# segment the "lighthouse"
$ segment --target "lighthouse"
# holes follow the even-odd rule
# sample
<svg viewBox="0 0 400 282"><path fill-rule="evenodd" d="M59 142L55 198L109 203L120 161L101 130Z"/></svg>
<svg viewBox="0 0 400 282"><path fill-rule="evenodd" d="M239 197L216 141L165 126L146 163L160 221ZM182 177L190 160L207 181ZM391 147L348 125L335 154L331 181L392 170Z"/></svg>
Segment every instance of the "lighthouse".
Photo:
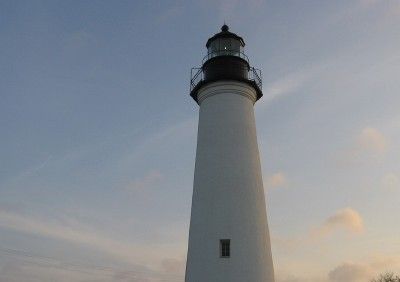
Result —
<svg viewBox="0 0 400 282"><path fill-rule="evenodd" d="M248 58L244 52L245 42L241 37L229 31L228 25L223 25L220 32L209 38L206 44L207 52L200 68L192 68L190 95L199 106L199 120L192 203L185 282L274 282L274 274L264 192L254 116L254 105L262 96L262 85L261 72L251 66Z"/></svg>

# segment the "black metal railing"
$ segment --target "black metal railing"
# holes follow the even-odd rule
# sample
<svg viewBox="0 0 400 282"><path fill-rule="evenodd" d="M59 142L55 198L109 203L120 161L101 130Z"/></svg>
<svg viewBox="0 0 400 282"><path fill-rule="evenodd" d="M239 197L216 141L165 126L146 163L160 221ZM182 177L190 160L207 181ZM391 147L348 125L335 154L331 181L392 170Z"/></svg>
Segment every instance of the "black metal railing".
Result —
<svg viewBox="0 0 400 282"><path fill-rule="evenodd" d="M216 51L210 52L203 58L202 63L203 64L208 60L215 57L222 56L232 56L239 57L243 59L249 63L249 60L246 54L245 53L231 50L220 50Z"/></svg>
<svg viewBox="0 0 400 282"><path fill-rule="evenodd" d="M262 74L261 70L253 67L250 67L249 74L249 80L250 80L254 81L260 90L262 90Z"/></svg>
<svg viewBox="0 0 400 282"><path fill-rule="evenodd" d="M190 88L191 93L195 87L200 83L205 80L204 77L204 72L202 68L193 68L191 69ZM248 75L247 80L252 81L256 84L259 89L262 90L262 74L260 69L257 69L251 66L248 70Z"/></svg>
<svg viewBox="0 0 400 282"><path fill-rule="evenodd" d="M192 91L202 80L203 82L204 74L202 68L192 68L191 70L190 87L190 91Z"/></svg>

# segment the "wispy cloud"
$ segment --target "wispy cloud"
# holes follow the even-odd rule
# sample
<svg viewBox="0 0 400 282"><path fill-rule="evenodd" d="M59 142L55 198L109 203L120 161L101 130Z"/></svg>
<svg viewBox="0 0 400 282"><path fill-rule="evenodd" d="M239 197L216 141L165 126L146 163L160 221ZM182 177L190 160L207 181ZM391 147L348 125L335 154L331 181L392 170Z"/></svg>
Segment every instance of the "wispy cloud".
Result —
<svg viewBox="0 0 400 282"><path fill-rule="evenodd" d="M327 217L325 221L311 228L305 233L303 235L295 236L291 238L284 238L280 236L272 236L273 243L277 246L283 249L290 250L306 245L320 243L322 239L332 236L336 233L340 231L344 231L351 235L357 235L361 234L364 230L364 225L362 216L358 212L352 208L348 207L337 211L333 214Z"/></svg>
<svg viewBox="0 0 400 282"><path fill-rule="evenodd" d="M59 240L71 243L84 245L98 250L113 257L131 264L145 266L155 269L160 268L161 262L168 254L173 255L177 251L172 247L164 245L160 242L154 245L149 246L141 244L136 244L115 239L102 234L102 232L76 222L72 224L72 221L52 222L28 216L6 211L0 210L0 227L3 228L37 236ZM160 257L160 253L165 254Z"/></svg>
<svg viewBox="0 0 400 282"><path fill-rule="evenodd" d="M311 274L308 275L303 271L299 273L291 273L286 270L283 272L277 273L277 282L364 282L368 281L382 273L389 271L395 272L400 270L400 256L380 255L375 255L367 258L365 260L356 262L354 261L346 261L334 267L324 275L322 273L320 277L312 277Z"/></svg>
<svg viewBox="0 0 400 282"><path fill-rule="evenodd" d="M294 92L303 86L306 82L310 80L312 74L308 72L297 72L288 75L276 81L271 83L264 91L264 100L269 101L273 100L282 95L289 94Z"/></svg>
<svg viewBox="0 0 400 282"><path fill-rule="evenodd" d="M381 184L384 189L394 190L396 189L400 189L400 178L395 173L391 173L391 172L386 174L382 177Z"/></svg>
<svg viewBox="0 0 400 282"><path fill-rule="evenodd" d="M356 135L353 141L352 145L345 149L339 154L338 163L343 164L354 164L370 162L378 162L382 161L387 152L389 148L389 141L387 137L380 131L376 128L372 127L365 127Z"/></svg>
<svg viewBox="0 0 400 282"><path fill-rule="evenodd" d="M15 251L9 250L10 252L4 254L12 255L12 259L9 258L6 262L2 262L0 268L1 277L0 281L14 281L35 282L40 280L42 282L54 282L52 281L67 282L73 281L80 282L86 282L90 281L103 282L134 282L143 281L150 282L163 281L167 282L172 281L176 281L182 278L182 275L177 275L173 273L159 273L131 266L128 269L101 265L94 265L83 263L65 261L50 257L45 257L32 253ZM8 251L5 249L0 249L0 251Z"/></svg>
<svg viewBox="0 0 400 282"><path fill-rule="evenodd" d="M280 171L266 177L265 184L265 188L269 189L274 188L283 187L289 184L286 176L283 172Z"/></svg>
<svg viewBox="0 0 400 282"><path fill-rule="evenodd" d="M364 282L376 277L379 273L391 270L398 270L400 267L400 257L396 256L384 256L381 255L370 258L368 262L345 262L331 270L328 275L330 282Z"/></svg>
<svg viewBox="0 0 400 282"><path fill-rule="evenodd" d="M46 159L42 160L39 161L26 169L12 178L7 181L4 182L0 181L0 184L6 184L11 185L25 179L35 176L40 173L43 169L45 169L52 160L53 158L52 156L48 156Z"/></svg>
<svg viewBox="0 0 400 282"><path fill-rule="evenodd" d="M351 233L361 233L364 229L363 219L357 211L351 208L346 208L337 211L326 219L323 224L312 231L312 236L323 237L332 234L336 230L344 229Z"/></svg>
<svg viewBox="0 0 400 282"><path fill-rule="evenodd" d="M294 276L296 275L291 275L287 273L283 273L281 274L277 274L276 281L279 282L326 282L326 279L320 277L316 278L314 278L304 275L302 277Z"/></svg>
<svg viewBox="0 0 400 282"><path fill-rule="evenodd" d="M107 238L92 230L90 231L88 227L69 226L65 224L65 222L57 224L58 223L50 223L45 221L30 217L10 212L0 211L0 227L15 230L21 232L70 242L88 245L99 249L104 252L111 254L129 261L133 261L135 258L133 254L138 252L138 250L129 245Z"/></svg>
<svg viewBox="0 0 400 282"><path fill-rule="evenodd" d="M175 258L168 258L163 260L162 262L162 266L163 270L167 273L178 274L176 273L183 274L184 274L185 267L186 263L186 261L185 257L179 259Z"/></svg>
<svg viewBox="0 0 400 282"><path fill-rule="evenodd" d="M81 266L77 267L70 267L65 265L61 262L55 262L44 261L33 258L26 258L23 260L15 259L7 261L0 270L1 275L0 280L2 282L15 281L34 282L38 281L45 282L50 282L55 281L62 282L77 281L75 282L94 281L103 282L110 281L109 273L102 271L94 270L94 269Z"/></svg>
<svg viewBox="0 0 400 282"><path fill-rule="evenodd" d="M189 138L195 139L197 126L196 119L193 118L181 121L159 130L150 135L144 137L131 151L126 153L124 157L120 161L124 167L129 166L127 163L136 162L140 162L140 159L149 154L154 152L155 148L172 148L178 144L182 144L183 140L187 140Z"/></svg>
<svg viewBox="0 0 400 282"><path fill-rule="evenodd" d="M268 83L266 88L263 89L263 98L257 104L262 107L269 104L272 101L286 95L293 94L299 91L303 87L314 80L330 63L319 63L321 64L312 65L296 71L289 73L274 81Z"/></svg>
<svg viewBox="0 0 400 282"><path fill-rule="evenodd" d="M347 262L338 266L329 272L329 281L336 282L362 282L367 281L374 277L374 272L370 266L356 263L351 263Z"/></svg>
<svg viewBox="0 0 400 282"><path fill-rule="evenodd" d="M131 192L142 191L151 188L155 185L159 183L163 178L163 176L160 172L156 170L149 171L146 175L141 178L136 179L127 185L126 189Z"/></svg>
<svg viewBox="0 0 400 282"><path fill-rule="evenodd" d="M370 127L367 127L362 130L357 139L357 144L359 149L373 153L382 154L386 153L388 147L388 143L387 139L378 129Z"/></svg>

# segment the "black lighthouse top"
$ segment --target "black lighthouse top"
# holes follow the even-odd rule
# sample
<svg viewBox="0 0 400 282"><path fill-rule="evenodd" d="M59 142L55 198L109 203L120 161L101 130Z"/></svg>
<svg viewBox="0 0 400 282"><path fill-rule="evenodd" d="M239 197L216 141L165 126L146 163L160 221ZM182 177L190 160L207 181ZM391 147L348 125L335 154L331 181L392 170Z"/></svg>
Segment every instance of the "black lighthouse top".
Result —
<svg viewBox="0 0 400 282"><path fill-rule="evenodd" d="M191 77L191 95L193 99L197 101L197 91L203 86L209 83L224 80L231 80L244 82L254 87L257 93L257 99L262 97L261 87L262 89L261 71L250 66L249 60L244 51L245 42L244 42L243 38L234 33L230 32L228 26L225 24L221 27L221 31L208 39L206 45L207 49L207 53L202 62L202 66L199 68L192 68Z"/></svg>
<svg viewBox="0 0 400 282"><path fill-rule="evenodd" d="M224 40L222 39L226 39L226 41L234 41L239 47L239 43L242 48L245 46L244 40L241 37L234 33L230 32L229 33L229 28L225 23L221 28L221 32L218 33L213 36L214 37L209 38L206 44L206 47L209 48L212 43L215 44L215 42L219 41L220 42Z"/></svg>

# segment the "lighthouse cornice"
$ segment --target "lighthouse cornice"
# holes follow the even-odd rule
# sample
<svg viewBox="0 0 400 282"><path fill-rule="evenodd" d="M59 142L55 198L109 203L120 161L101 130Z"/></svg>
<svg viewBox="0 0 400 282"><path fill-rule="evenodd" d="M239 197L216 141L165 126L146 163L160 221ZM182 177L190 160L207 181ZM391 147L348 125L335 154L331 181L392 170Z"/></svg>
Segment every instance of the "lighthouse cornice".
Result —
<svg viewBox="0 0 400 282"><path fill-rule="evenodd" d="M258 95L257 97L257 92L253 87L246 83L232 80L225 80L223 81L219 81L207 84L198 90L197 96L197 100L200 106L205 99L213 96L223 94L235 95L239 95L248 98L253 104L257 101Z"/></svg>

